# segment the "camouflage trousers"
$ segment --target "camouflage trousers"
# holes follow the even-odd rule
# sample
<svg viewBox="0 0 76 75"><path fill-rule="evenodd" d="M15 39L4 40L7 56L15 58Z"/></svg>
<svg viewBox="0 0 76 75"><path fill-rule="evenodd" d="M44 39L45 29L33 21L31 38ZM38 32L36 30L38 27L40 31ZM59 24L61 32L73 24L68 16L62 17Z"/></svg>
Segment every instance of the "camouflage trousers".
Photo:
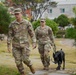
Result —
<svg viewBox="0 0 76 75"><path fill-rule="evenodd" d="M50 57L49 53L51 49L51 44L49 43L45 44L40 44L39 43L38 48L40 55L40 57L44 67L49 67L50 63Z"/></svg>
<svg viewBox="0 0 76 75"><path fill-rule="evenodd" d="M29 59L30 51L28 47L29 46L25 46L21 47L22 46L18 47L14 46L12 50L13 55L15 59L15 62L18 69L21 74L24 72L24 68L22 62L28 66L28 68L31 64L32 65Z"/></svg>

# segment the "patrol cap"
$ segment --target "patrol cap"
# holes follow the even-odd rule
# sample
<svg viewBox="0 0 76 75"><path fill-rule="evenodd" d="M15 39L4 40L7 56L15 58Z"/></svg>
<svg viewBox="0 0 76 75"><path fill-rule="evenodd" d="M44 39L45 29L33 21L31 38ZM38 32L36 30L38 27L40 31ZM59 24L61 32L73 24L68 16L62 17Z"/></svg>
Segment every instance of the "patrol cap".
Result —
<svg viewBox="0 0 76 75"><path fill-rule="evenodd" d="M14 10L14 14L19 13L23 12L22 11L21 8L17 8Z"/></svg>
<svg viewBox="0 0 76 75"><path fill-rule="evenodd" d="M45 21L45 18L41 18L40 21Z"/></svg>

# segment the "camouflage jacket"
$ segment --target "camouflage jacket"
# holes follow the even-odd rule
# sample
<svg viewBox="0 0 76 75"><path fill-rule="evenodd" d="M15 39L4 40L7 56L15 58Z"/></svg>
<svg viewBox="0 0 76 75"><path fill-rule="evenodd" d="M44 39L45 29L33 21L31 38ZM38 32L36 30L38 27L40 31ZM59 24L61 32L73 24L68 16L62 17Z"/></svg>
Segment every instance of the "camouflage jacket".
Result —
<svg viewBox="0 0 76 75"><path fill-rule="evenodd" d="M12 22L9 26L8 36L7 40L7 44L10 44L11 42L12 39L12 44L19 44L29 42L28 36L30 35L31 38L33 43L37 41L36 40L33 28L30 22L26 20L23 19L20 23L16 21L16 20Z"/></svg>
<svg viewBox="0 0 76 75"><path fill-rule="evenodd" d="M45 26L44 30L43 28L42 30L40 25L39 27L37 27L36 31L35 29L36 39L37 39L39 44L43 44L48 43L54 44L54 41L52 29L48 26Z"/></svg>

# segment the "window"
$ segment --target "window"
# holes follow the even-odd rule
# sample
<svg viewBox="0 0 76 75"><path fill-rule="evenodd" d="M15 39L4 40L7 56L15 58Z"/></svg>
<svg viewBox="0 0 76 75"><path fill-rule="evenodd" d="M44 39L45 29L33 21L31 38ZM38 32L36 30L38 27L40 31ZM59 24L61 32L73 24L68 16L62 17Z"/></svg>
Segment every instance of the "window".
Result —
<svg viewBox="0 0 76 75"><path fill-rule="evenodd" d="M61 13L65 13L65 9L63 8L61 8L60 11Z"/></svg>
<svg viewBox="0 0 76 75"><path fill-rule="evenodd" d="M52 13L52 9L50 9L50 13Z"/></svg>

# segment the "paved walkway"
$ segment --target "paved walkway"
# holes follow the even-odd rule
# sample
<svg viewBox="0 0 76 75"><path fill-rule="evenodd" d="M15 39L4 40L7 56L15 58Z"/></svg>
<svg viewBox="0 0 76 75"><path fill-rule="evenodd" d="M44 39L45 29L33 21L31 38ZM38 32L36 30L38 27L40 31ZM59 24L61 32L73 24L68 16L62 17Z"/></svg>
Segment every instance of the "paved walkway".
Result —
<svg viewBox="0 0 76 75"><path fill-rule="evenodd" d="M62 44L65 45L72 47L74 46L74 40L72 39L65 39L59 42Z"/></svg>
<svg viewBox="0 0 76 75"><path fill-rule="evenodd" d="M51 70L47 71L39 70L41 71L36 71L36 73L34 75L69 75L71 74L67 74L65 70L64 71L60 70L62 71L53 71ZM29 75L33 75L32 73L29 73Z"/></svg>

